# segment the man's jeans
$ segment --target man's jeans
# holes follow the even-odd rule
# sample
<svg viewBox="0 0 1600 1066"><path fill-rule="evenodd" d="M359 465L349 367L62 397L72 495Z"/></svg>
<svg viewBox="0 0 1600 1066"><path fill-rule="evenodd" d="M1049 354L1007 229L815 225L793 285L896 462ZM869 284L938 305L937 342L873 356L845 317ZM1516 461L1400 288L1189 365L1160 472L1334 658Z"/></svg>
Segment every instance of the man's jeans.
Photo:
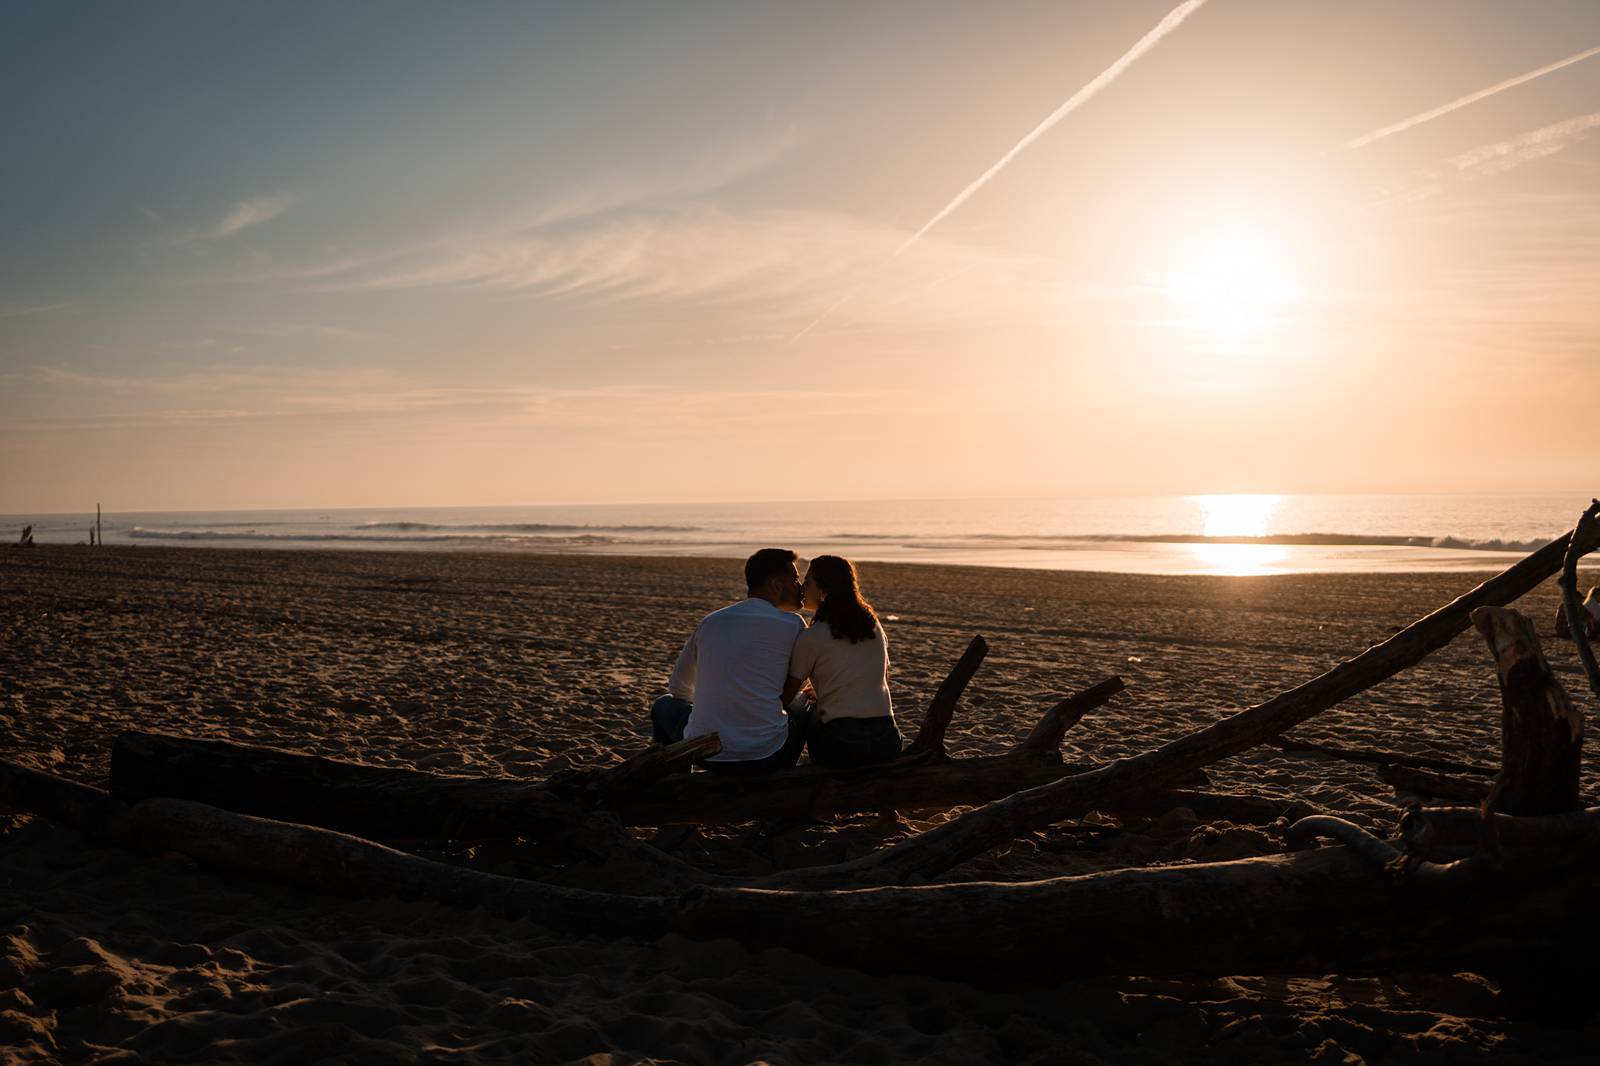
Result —
<svg viewBox="0 0 1600 1066"><path fill-rule="evenodd" d="M720 773L742 775L756 775L794 766L804 746L810 721L810 710L788 711L788 735L783 747L773 754L762 759L746 761L706 761L701 764L708 770ZM651 716L653 736L658 743L669 744L681 741L692 710L692 703L666 694L659 697L651 707Z"/></svg>

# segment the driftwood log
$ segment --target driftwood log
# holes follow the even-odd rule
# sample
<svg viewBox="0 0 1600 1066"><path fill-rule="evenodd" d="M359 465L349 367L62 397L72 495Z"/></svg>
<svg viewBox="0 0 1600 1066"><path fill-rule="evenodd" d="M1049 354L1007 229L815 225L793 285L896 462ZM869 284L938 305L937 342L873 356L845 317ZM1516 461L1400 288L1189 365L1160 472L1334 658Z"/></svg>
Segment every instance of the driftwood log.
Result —
<svg viewBox="0 0 1600 1066"><path fill-rule="evenodd" d="M336 896L367 899L394 896L467 908L482 907L501 916L530 919L553 928L584 934L653 937L670 930L673 907L669 898L609 895L495 875L418 857L349 835L310 826L252 817L185 800L155 797L130 804L97 789L0 758L0 802L62 822L101 842L153 855L182 854L206 868Z"/></svg>
<svg viewBox="0 0 1600 1066"><path fill-rule="evenodd" d="M1486 607L1475 610L1470 618L1494 654L1503 705L1502 728L1502 767L1488 798L1491 808L1513 815L1549 815L1575 810L1579 807L1579 783L1584 720L1544 659L1532 622L1514 608Z"/></svg>
<svg viewBox="0 0 1600 1066"><path fill-rule="evenodd" d="M246 814L323 827L379 840L525 837L558 844L575 832L583 809L565 797L518 779L437 775L399 767L374 766L221 741L128 731L118 735L113 748L110 782L111 794L128 802L157 797L181 798Z"/></svg>
<svg viewBox="0 0 1600 1066"><path fill-rule="evenodd" d="M437 775L403 768L370 766L228 742L134 732L120 734L112 753L111 792L128 800L162 796L189 799L242 813L310 824L381 840L528 837L556 844L586 833L580 814L603 810L628 825L743 822L774 818L817 818L839 814L976 805L1084 768L1063 763L1057 745L1068 726L1124 689L1120 678L1110 678L1049 708L1031 734L1005 755L952 759L943 754L942 725L937 743L888 765L847 770L802 767L757 778L721 776L714 773L660 774L663 765L682 760L691 746L706 747L706 737L654 751L612 768L535 783L520 779Z"/></svg>
<svg viewBox="0 0 1600 1066"><path fill-rule="evenodd" d="M1473 879L1469 888L1401 882L1351 849L1338 846L1293 854L1215 863L1126 870L1018 884L959 884L814 892L708 888L691 890L680 903L679 930L695 937L735 934L746 944L776 944L864 969L933 973L965 980L1030 980L1109 974L1208 976L1242 973L1355 973L1492 968L1513 945L1520 952L1576 949L1571 939L1594 939L1580 918L1600 881L1593 852L1563 855L1560 878L1547 866L1509 866L1518 873Z"/></svg>
<svg viewBox="0 0 1600 1066"><path fill-rule="evenodd" d="M551 783L515 779L439 775L402 768L373 766L230 742L130 731L120 734L113 748L111 792L128 801L160 796L183 798L253 815L303 823L386 841L478 839L528 837L550 844L595 846L586 816L601 811L628 825L736 823L774 818L805 818L894 809L940 808L981 802L1012 789L1074 771L1074 765L1030 756L1021 744L1009 754L836 771L805 767L760 778L725 777L710 773L667 776L644 785L616 787L608 771L568 776ZM1248 823L1295 817L1308 810L1301 801L1170 788L1132 795L1115 812L1146 816L1185 806L1202 818ZM1082 695L1098 700L1113 689L1104 683Z"/></svg>
<svg viewBox="0 0 1600 1066"><path fill-rule="evenodd" d="M1398 791L1420 796L1480 803L1489 795L1493 782L1487 778L1468 778L1437 773L1412 767L1386 764L1378 767L1378 778Z"/></svg>
<svg viewBox="0 0 1600 1066"><path fill-rule="evenodd" d="M1290 752L1322 755L1338 760L1439 771L1443 773L1492 776L1498 772L1496 767L1483 764L1463 762L1369 748L1323 744L1286 737L1276 737L1265 741L1263 745Z"/></svg>
<svg viewBox="0 0 1600 1066"><path fill-rule="evenodd" d="M698 939L731 938L750 947L784 946L826 961L877 971L928 973L982 984L1105 974L1358 973L1399 969L1449 971L1495 962L1509 951L1576 950L1575 939L1593 938L1577 918L1600 883L1594 848L1568 846L1536 863L1507 862L1505 875L1476 877L1467 892L1450 885L1396 879L1354 849L1338 847L1231 862L1130 870L1017 884L962 884L813 893L699 886L677 896L613 896L546 885L456 867L327 830L246 816L183 800L149 798L131 805L91 788L0 759L0 801L69 823L98 840L150 854L185 854L207 869L358 900L395 896L525 918L562 932L652 939L670 931Z"/></svg>
<svg viewBox="0 0 1600 1066"><path fill-rule="evenodd" d="M834 866L775 875L768 883L774 888L826 888L928 881L954 866L1031 831L1097 808L1110 809L1127 796L1170 786L1178 777L1254 747L1396 674L1449 643L1468 627L1472 610L1511 603L1559 571L1568 555L1578 558L1600 545L1600 531L1590 522L1557 539L1476 588L1328 672L1289 691L1150 752L1008 796L877 853Z"/></svg>
<svg viewBox="0 0 1600 1066"><path fill-rule="evenodd" d="M1600 846L1600 807L1547 816L1515 817L1503 814L1491 814L1486 819L1480 807L1423 807L1408 811L1401 821L1400 830L1408 849L1423 854L1436 854L1439 850L1481 843L1487 829L1497 844L1509 847L1566 849L1577 846Z"/></svg>
<svg viewBox="0 0 1600 1066"><path fill-rule="evenodd" d="M1600 667L1590 642L1591 637L1600 632L1600 620L1590 615L1578 599L1576 565L1581 553L1576 548L1585 533L1593 534L1600 519L1600 499L1595 499L1579 518L1570 547L1563 560L1562 573L1559 583L1562 590L1561 619L1565 621L1568 632L1576 647L1593 695L1600 699ZM1596 589L1590 589L1591 600L1596 596Z"/></svg>

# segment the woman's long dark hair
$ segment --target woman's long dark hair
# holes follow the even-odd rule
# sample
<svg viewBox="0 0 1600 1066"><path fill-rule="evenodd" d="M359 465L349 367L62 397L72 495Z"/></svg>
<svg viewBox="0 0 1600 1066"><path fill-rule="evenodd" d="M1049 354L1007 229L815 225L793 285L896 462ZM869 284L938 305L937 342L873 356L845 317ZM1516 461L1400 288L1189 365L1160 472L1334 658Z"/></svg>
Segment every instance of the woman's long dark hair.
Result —
<svg viewBox="0 0 1600 1066"><path fill-rule="evenodd" d="M848 560L838 556L824 555L811 560L807 577L814 577L825 598L815 614L813 624L828 622L834 639L846 639L853 643L875 639L878 619L872 607L861 594L856 569Z"/></svg>

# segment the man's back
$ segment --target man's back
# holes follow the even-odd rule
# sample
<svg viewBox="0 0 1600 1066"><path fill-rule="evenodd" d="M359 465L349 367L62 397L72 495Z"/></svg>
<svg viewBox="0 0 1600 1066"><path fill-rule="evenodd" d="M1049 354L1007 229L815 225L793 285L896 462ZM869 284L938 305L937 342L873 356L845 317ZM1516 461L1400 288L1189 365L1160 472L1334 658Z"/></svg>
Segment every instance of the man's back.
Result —
<svg viewBox="0 0 1600 1066"><path fill-rule="evenodd" d="M749 761L763 759L782 749L787 737L787 717L780 700L794 643L805 625L798 614L777 608L765 599L752 597L704 617L680 657L668 688L675 697L693 700L693 709L684 732L685 739L713 732L720 734L722 751L710 761Z"/></svg>

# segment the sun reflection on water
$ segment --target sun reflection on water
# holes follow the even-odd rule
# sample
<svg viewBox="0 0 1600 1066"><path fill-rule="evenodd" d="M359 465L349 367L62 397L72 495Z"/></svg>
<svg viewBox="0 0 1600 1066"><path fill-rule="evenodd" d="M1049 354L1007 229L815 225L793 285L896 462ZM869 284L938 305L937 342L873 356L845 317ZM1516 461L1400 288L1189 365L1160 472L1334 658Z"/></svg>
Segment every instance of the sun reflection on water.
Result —
<svg viewBox="0 0 1600 1066"><path fill-rule="evenodd" d="M1274 532L1270 524L1282 504L1282 496L1270 494L1223 494L1190 497L1202 510L1202 535L1209 537L1262 537ZM1219 575L1250 576L1278 572L1290 553L1285 545L1254 543L1203 543L1184 545L1202 572Z"/></svg>

